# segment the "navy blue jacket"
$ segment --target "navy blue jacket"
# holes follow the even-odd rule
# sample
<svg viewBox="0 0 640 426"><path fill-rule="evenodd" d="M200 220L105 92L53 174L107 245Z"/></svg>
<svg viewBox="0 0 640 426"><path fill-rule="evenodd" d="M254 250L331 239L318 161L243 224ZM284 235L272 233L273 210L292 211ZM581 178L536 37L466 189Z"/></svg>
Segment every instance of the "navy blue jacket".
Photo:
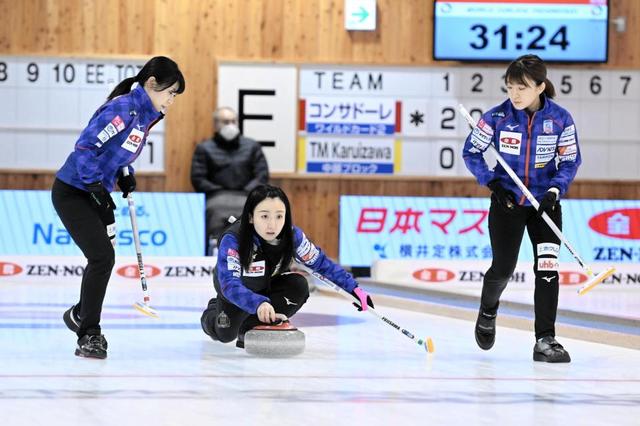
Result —
<svg viewBox="0 0 640 426"><path fill-rule="evenodd" d="M259 305L264 302L270 302L268 295L269 283L273 276L289 271L289 265L269 265L262 250L260 238L254 234L254 245L252 255L252 261L247 270L243 270L240 263L238 238L239 221L229 227L222 235L220 241L217 262L214 273L214 285L218 293L222 293L223 297L248 313L255 314ZM354 278L341 267L333 262L324 254L322 250L314 245L299 228L294 226L294 259L324 276L350 293L358 285Z"/></svg>
<svg viewBox="0 0 640 426"><path fill-rule="evenodd" d="M94 114L76 142L74 150L56 175L60 180L79 189L87 190L85 185L96 182L101 182L106 190L111 192L120 173L122 168L131 164L140 154L145 144L149 132L152 126L164 116L155 110L149 97L142 86L138 86L129 93L115 98L102 105ZM129 165L130 173L133 173L133 168Z"/></svg>
<svg viewBox="0 0 640 426"><path fill-rule="evenodd" d="M531 205L500 164L496 165L495 170L489 170L483 155L491 143L523 182L536 199L540 199L550 187L558 187L561 195L565 193L575 176L581 160L576 129L570 113L548 98L542 96L544 106L530 117L525 110L515 110L510 99L486 112L466 139L463 151L463 157L467 167L483 186L495 179L499 179L501 184L516 195L516 199L520 205Z"/></svg>

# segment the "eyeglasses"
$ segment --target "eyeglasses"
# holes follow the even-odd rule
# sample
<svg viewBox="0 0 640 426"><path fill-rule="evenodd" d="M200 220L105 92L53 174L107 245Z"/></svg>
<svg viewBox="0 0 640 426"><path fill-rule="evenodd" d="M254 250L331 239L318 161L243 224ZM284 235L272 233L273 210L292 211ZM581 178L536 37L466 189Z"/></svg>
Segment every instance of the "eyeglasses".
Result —
<svg viewBox="0 0 640 426"><path fill-rule="evenodd" d="M233 124L237 124L237 119L233 118L231 119L218 119L216 120L218 124L223 125Z"/></svg>

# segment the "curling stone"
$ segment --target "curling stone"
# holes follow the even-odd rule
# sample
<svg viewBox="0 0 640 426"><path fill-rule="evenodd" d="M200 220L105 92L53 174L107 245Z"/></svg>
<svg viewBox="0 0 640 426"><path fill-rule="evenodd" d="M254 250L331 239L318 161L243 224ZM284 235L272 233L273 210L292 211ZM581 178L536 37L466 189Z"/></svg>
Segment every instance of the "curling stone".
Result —
<svg viewBox="0 0 640 426"><path fill-rule="evenodd" d="M244 346L247 353L251 355L262 357L288 357L298 355L304 351L305 345L305 334L289 323L287 319L278 324L266 325L259 325L246 332L244 338Z"/></svg>

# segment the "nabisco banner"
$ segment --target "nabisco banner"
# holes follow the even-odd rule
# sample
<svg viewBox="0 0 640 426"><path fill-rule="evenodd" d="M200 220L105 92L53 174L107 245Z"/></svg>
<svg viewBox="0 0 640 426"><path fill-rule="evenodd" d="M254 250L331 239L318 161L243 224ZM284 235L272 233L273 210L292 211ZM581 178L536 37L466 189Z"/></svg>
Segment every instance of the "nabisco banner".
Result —
<svg viewBox="0 0 640 426"><path fill-rule="evenodd" d="M71 256L0 256L0 284L4 281L42 283L66 281L74 281L82 277L86 264L86 258ZM144 264L146 277L149 283L157 282L176 283L212 283L216 257L144 257ZM110 282L139 282L139 274L137 261L135 257L117 257Z"/></svg>

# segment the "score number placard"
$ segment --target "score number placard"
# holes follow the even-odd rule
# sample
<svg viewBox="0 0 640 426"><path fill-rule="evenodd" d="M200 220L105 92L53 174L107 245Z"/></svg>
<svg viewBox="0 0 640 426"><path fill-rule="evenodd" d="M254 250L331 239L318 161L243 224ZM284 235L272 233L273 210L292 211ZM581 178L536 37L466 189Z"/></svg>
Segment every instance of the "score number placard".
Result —
<svg viewBox="0 0 640 426"><path fill-rule="evenodd" d="M16 170L58 170L74 147L75 142L97 108L104 102L111 91L121 80L136 75L144 64L144 60L132 60L80 58L0 56L0 144L2 151L0 158L0 168ZM145 148L134 164L137 171L164 171L164 124L161 120L151 131Z"/></svg>

